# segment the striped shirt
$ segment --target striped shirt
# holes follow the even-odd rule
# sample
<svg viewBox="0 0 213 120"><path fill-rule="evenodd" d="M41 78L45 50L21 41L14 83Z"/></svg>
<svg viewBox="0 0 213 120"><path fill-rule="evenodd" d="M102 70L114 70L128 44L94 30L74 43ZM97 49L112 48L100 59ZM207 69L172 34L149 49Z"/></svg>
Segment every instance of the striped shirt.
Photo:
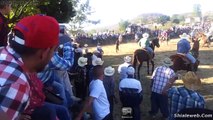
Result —
<svg viewBox="0 0 213 120"><path fill-rule="evenodd" d="M204 98L198 93L194 91L188 89L183 86L181 87L174 87L170 88L168 92L168 96L170 100L170 108L169 106L170 114L169 119L172 120L174 120L174 114L185 108L204 108L205 104Z"/></svg>
<svg viewBox="0 0 213 120"><path fill-rule="evenodd" d="M73 66L74 60L74 54L71 42L68 42L64 44L63 53L63 57L60 57L58 53L56 52L55 52L48 65L46 66L44 71L39 73L38 72L38 76L42 81L44 83L46 83L51 77L53 73L53 70L68 70Z"/></svg>
<svg viewBox="0 0 213 120"><path fill-rule="evenodd" d="M159 66L161 67L157 67L154 71L152 76L151 79L153 79L152 89L152 93L153 92L161 94L163 89L165 86L168 81L169 83L169 79L170 79L175 76L175 72L170 68L165 66Z"/></svg>

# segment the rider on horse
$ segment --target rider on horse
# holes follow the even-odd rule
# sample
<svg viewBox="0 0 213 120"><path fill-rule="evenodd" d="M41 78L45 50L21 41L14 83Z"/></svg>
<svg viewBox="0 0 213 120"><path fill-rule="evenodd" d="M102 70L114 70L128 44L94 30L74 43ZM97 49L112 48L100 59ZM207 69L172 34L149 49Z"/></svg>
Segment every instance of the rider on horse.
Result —
<svg viewBox="0 0 213 120"><path fill-rule="evenodd" d="M188 42L189 37L190 36L185 33L184 32L181 36L180 34L180 38L181 38L179 42L177 44L177 54L180 54L186 56L190 61L190 65L193 72L194 70L194 64L196 63L196 59L191 55L193 54L190 54L190 50L191 48L189 40Z"/></svg>
<svg viewBox="0 0 213 120"><path fill-rule="evenodd" d="M207 43L211 42L213 35L213 25L209 30L208 34L207 32L207 36L208 40L207 38Z"/></svg>
<svg viewBox="0 0 213 120"><path fill-rule="evenodd" d="M148 33L144 33L143 36L144 37L140 39L138 43L141 48L146 50L147 51L150 58L151 60L153 56L153 51L151 47L150 46L149 34Z"/></svg>

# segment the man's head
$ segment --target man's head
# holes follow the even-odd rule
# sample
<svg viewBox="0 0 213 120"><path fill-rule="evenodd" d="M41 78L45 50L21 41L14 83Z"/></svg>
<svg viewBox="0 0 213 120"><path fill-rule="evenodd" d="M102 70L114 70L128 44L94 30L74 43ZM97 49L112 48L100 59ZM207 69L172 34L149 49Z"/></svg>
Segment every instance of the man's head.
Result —
<svg viewBox="0 0 213 120"><path fill-rule="evenodd" d="M48 16L40 15L37 15L33 16L29 16L24 18L17 23L14 29L14 35L10 41L10 46L22 57L23 61L29 63L29 61L23 59L27 59L31 58L33 62L30 63L30 65L35 72L39 72L42 71L51 58L59 42L58 38L59 32L59 25L57 21L53 18Z"/></svg>
<svg viewBox="0 0 213 120"><path fill-rule="evenodd" d="M200 79L194 72L190 71L188 72L182 77L182 81L183 81L185 87L190 90L197 90L201 88L201 80Z"/></svg>
<svg viewBox="0 0 213 120"><path fill-rule="evenodd" d="M135 73L135 69L131 66L129 67L127 67L127 74L128 78L133 78Z"/></svg>
<svg viewBox="0 0 213 120"><path fill-rule="evenodd" d="M94 79L98 79L103 80L104 73L104 69L102 65L96 65L98 66L94 66L93 71Z"/></svg>
<svg viewBox="0 0 213 120"><path fill-rule="evenodd" d="M10 0L1 0L0 3L0 12L4 15L8 15L10 13L11 9L11 4Z"/></svg>

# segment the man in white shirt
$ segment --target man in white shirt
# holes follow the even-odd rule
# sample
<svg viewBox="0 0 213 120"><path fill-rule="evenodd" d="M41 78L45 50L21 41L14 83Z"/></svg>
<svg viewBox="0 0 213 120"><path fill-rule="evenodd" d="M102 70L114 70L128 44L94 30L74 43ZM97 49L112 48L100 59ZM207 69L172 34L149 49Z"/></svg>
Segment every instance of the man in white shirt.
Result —
<svg viewBox="0 0 213 120"><path fill-rule="evenodd" d="M76 119L76 120L80 120L83 114L86 110L92 106L94 117L93 119L96 120L109 120L109 114L110 112L109 108L109 104L106 93L103 83L104 71L103 67L100 65L96 65L98 66L94 66L93 71L94 78L91 82L89 86L90 94L88 99L83 108Z"/></svg>
<svg viewBox="0 0 213 120"><path fill-rule="evenodd" d="M140 120L140 105L142 101L143 97L142 92L142 87L140 81L133 78L135 71L135 69L131 66L127 68L127 77L120 81L119 86L119 93L121 102L123 107L129 107L133 110L132 117L133 120Z"/></svg>
<svg viewBox="0 0 213 120"><path fill-rule="evenodd" d="M122 63L122 64L118 66L118 72L120 75L120 80L121 80L127 77L126 71L127 69L127 67L131 66L131 57L129 56L125 56L124 59L124 63Z"/></svg>

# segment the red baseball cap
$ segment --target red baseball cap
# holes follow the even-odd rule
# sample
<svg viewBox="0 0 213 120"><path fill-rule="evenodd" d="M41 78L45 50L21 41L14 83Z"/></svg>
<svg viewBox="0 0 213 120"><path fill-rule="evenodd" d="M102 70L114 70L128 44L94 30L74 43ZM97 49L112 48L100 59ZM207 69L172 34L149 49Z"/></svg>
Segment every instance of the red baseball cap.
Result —
<svg viewBox="0 0 213 120"><path fill-rule="evenodd" d="M24 35L24 39L18 38L20 37L15 36L14 41L15 41L20 44L31 48L48 48L59 44L59 24L55 18L49 16L41 15L35 15L33 16L29 16L22 19L17 23L14 29L17 30L18 30Z"/></svg>

